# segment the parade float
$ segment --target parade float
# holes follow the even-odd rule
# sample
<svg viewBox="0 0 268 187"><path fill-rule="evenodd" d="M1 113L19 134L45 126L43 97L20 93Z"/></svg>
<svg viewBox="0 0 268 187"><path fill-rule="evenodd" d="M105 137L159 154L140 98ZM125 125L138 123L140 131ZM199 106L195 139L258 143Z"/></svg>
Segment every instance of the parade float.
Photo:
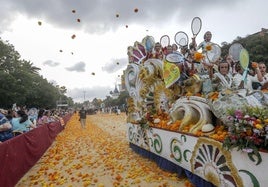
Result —
<svg viewBox="0 0 268 187"><path fill-rule="evenodd" d="M125 72L125 85L129 95L128 101L127 136L131 148L135 151L154 160L166 169L186 174L192 183L197 186L219 186L230 187L267 186L268 182L265 171L268 164L268 96L265 90L258 90L250 91L246 89L226 89L220 92L214 91L207 91L207 77L198 72L190 74L183 79L183 73L179 67L186 59L183 53L176 52L166 55L166 58L157 58L153 55L155 44L153 36L147 36L140 42L136 41L133 46L128 47L129 63ZM216 44L210 43L206 51L202 53L194 52L194 58L201 54L202 60L214 63L220 56L220 47ZM246 50L236 44L229 51L240 60L240 64L245 69L244 78L249 65L249 58ZM187 35L182 32L178 32L175 37L175 41L181 48L189 45ZM165 34L160 40L163 50L169 43L169 39ZM192 28L193 34L195 29L192 21Z"/></svg>

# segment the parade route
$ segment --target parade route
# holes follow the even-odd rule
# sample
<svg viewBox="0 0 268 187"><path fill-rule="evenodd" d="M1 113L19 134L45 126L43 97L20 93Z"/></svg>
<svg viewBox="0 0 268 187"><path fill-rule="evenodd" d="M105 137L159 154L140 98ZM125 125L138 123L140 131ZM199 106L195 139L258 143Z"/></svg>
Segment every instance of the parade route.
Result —
<svg viewBox="0 0 268 187"><path fill-rule="evenodd" d="M177 186L175 187L192 186L185 177L179 177L175 174L161 170L156 163L145 158L137 154L130 149L126 136L126 115L123 113L119 115L113 114L105 114L87 115L86 128L82 129L79 122L79 118L77 114L73 115L63 131L57 137L55 141L35 165L21 179L16 186L18 187L31 186L67 186L71 187L82 186L89 186L106 187L119 186L162 187L166 187Z"/></svg>

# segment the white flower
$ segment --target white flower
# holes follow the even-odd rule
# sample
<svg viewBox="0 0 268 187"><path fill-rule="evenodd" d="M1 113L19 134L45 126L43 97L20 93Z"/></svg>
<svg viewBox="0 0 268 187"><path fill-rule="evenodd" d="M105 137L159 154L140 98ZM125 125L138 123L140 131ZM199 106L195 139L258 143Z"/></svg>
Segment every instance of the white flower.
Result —
<svg viewBox="0 0 268 187"><path fill-rule="evenodd" d="M253 149L249 148L246 148L242 149L242 151L248 153L252 153L253 151Z"/></svg>

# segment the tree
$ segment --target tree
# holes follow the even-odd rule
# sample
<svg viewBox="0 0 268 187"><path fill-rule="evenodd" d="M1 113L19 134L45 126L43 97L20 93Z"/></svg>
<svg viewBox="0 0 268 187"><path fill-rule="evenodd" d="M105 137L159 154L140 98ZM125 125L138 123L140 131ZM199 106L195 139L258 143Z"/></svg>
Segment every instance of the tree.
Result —
<svg viewBox="0 0 268 187"><path fill-rule="evenodd" d="M22 63L22 68L25 70L29 70L30 73L35 74L39 74L39 72L37 72L41 70L42 69L35 66L32 65L34 64L28 61L23 60Z"/></svg>
<svg viewBox="0 0 268 187"><path fill-rule="evenodd" d="M7 108L11 108L12 104L15 103L20 106L35 107L46 108L44 107L55 108L56 106L56 102L59 98L63 98L67 100L73 105L72 99L64 95L67 91L66 86L60 86L56 87L41 76L40 76L38 72L41 69L35 66L34 66L32 62L20 59L20 54L15 50L13 45L11 45L7 42L0 41L0 80L3 82L0 86L0 107Z"/></svg>
<svg viewBox="0 0 268 187"><path fill-rule="evenodd" d="M94 108L100 108L100 106L102 102L102 100L100 99L95 98L92 100L92 104L96 107Z"/></svg>

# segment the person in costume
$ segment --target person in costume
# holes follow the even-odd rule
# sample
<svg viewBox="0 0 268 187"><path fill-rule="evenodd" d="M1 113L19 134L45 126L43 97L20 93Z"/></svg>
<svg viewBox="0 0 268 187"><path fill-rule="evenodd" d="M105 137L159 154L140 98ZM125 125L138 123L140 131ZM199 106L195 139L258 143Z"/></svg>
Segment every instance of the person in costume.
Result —
<svg viewBox="0 0 268 187"><path fill-rule="evenodd" d="M227 55L225 59L226 61L229 65L230 66L229 73L233 75L233 76L237 73L236 69L235 65L236 66L235 60L234 62L232 55L231 57L231 55Z"/></svg>
<svg viewBox="0 0 268 187"><path fill-rule="evenodd" d="M196 48L196 52L197 51L200 49L202 49L202 53L204 57L206 56L206 48L207 46L213 44L211 43L212 33L210 31L206 31L208 32L205 32L204 37L204 41L199 44ZM206 76L207 79L209 74L209 68L210 70L212 65L213 66L213 64L211 64L207 58L203 58L205 59L199 64L196 68L198 69L198 73L203 76Z"/></svg>
<svg viewBox="0 0 268 187"><path fill-rule="evenodd" d="M177 52L178 51L178 47L177 44L173 43L175 44L172 44L172 46L173 52Z"/></svg>
<svg viewBox="0 0 268 187"><path fill-rule="evenodd" d="M196 49L197 50L202 49L202 52L204 52L207 44L211 43L212 35L213 34L209 31L207 31L204 35L204 41L199 44Z"/></svg>
<svg viewBox="0 0 268 187"><path fill-rule="evenodd" d="M240 63L236 63L235 67L235 71L238 72L233 76L232 87L232 88L237 89L242 89L244 88L250 91L254 90L252 86L254 82L257 83L259 82L258 78L256 78L262 74L260 72L257 68L255 69L256 75L257 76L253 76L249 74L248 73L245 80L243 80L244 76L243 78L244 69L241 67Z"/></svg>
<svg viewBox="0 0 268 187"><path fill-rule="evenodd" d="M168 45L166 49L165 57L166 55L167 57L167 55L172 53L173 51L173 49L171 45Z"/></svg>
<svg viewBox="0 0 268 187"><path fill-rule="evenodd" d="M155 45L154 50L152 56L152 58L156 58L162 60L164 55L163 54L162 47L160 43L158 42L156 42Z"/></svg>
<svg viewBox="0 0 268 187"><path fill-rule="evenodd" d="M221 61L218 66L218 72L215 73L211 75L211 79L213 91L217 91L219 92L228 89L230 89L232 84L232 76L229 72L229 68L230 68L229 64L225 61Z"/></svg>
<svg viewBox="0 0 268 187"><path fill-rule="evenodd" d="M261 74L261 76L259 75L255 75L258 76L260 82L262 86L262 89L268 89L268 75L266 65L264 62L261 62L257 65L259 66L255 69L258 70L259 70Z"/></svg>

